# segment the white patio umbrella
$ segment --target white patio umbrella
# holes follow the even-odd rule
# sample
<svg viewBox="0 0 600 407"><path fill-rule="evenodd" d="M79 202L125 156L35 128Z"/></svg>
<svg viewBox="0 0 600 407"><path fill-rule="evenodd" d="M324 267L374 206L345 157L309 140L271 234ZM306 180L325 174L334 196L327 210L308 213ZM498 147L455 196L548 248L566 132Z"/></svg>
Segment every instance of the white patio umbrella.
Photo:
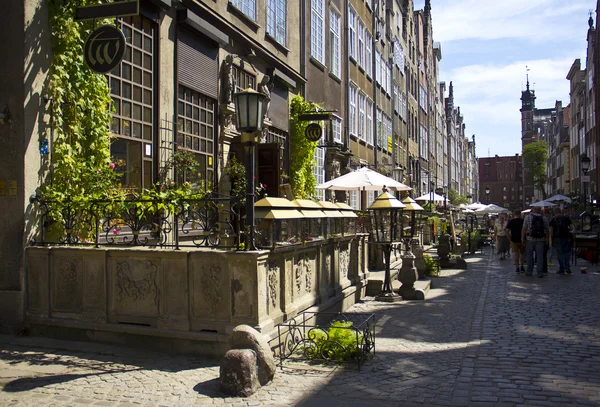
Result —
<svg viewBox="0 0 600 407"><path fill-rule="evenodd" d="M539 201L530 205L530 206L535 207L552 207L557 206L557 205L551 202L545 201Z"/></svg>
<svg viewBox="0 0 600 407"><path fill-rule="evenodd" d="M393 191L407 191L412 190L412 188L380 173L372 170L366 167L361 168L316 186L317 189L348 191L356 190L373 191L381 191L384 186Z"/></svg>
<svg viewBox="0 0 600 407"><path fill-rule="evenodd" d="M502 207L495 204L490 204L475 211L476 214L489 214L494 213L505 212L510 211L507 209Z"/></svg>
<svg viewBox="0 0 600 407"><path fill-rule="evenodd" d="M525 209L527 210L522 210L521 212L522 214L526 214L531 212L531 209Z"/></svg>
<svg viewBox="0 0 600 407"><path fill-rule="evenodd" d="M475 213L475 211L471 209L465 208L461 210L463 211L461 212L466 213Z"/></svg>
<svg viewBox="0 0 600 407"><path fill-rule="evenodd" d="M565 202L570 203L572 202L571 198L568 197L563 195L558 194L556 195L555 195L546 199L545 201L550 202Z"/></svg>
<svg viewBox="0 0 600 407"><path fill-rule="evenodd" d="M473 203L466 206L467 209L470 209L475 211L482 208L486 207L487 205L477 202L475 203Z"/></svg>
<svg viewBox="0 0 600 407"><path fill-rule="evenodd" d="M443 203L445 199L444 197L439 195L435 193L427 193L417 198L413 198L417 201L427 201L427 202L431 201L441 203Z"/></svg>

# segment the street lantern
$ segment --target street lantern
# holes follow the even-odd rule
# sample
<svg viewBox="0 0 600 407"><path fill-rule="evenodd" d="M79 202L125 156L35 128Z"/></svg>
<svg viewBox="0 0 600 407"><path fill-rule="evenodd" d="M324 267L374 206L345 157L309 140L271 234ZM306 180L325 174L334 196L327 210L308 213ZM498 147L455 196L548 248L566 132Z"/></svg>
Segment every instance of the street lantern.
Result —
<svg viewBox="0 0 600 407"><path fill-rule="evenodd" d="M246 227L249 232L247 242L245 246L246 250L257 250L255 244L255 214L254 210L255 192L255 144L257 140L257 133L261 131L263 126L263 106L265 99L265 95L250 88L243 91L233 94L234 103L236 111L236 125L237 129L241 134L241 140L246 145L247 149L246 186Z"/></svg>
<svg viewBox="0 0 600 407"><path fill-rule="evenodd" d="M246 90L236 93L233 95L236 112L236 126L238 131L242 133L254 133L262 130L263 124L263 105L266 96L248 87Z"/></svg>
<svg viewBox="0 0 600 407"><path fill-rule="evenodd" d="M487 202L489 205L490 201L489 198L490 190L489 186L486 186L485 190Z"/></svg>
<svg viewBox="0 0 600 407"><path fill-rule="evenodd" d="M407 197L401 201L405 205L404 212L410 212L411 214L410 237L410 238L414 237L415 229L416 216L416 212L425 210L411 197ZM407 243L407 251L409 247Z"/></svg>
<svg viewBox="0 0 600 407"><path fill-rule="evenodd" d="M402 182L403 180L404 169L401 165L399 166L394 168L393 171L393 175L394 177L398 182Z"/></svg>
<svg viewBox="0 0 600 407"><path fill-rule="evenodd" d="M384 186L382 194L380 194L369 208L371 214L372 220L371 224L373 236L376 244L381 245L383 249L385 260L385 272L383 290L376 299L380 301L385 301L390 302L399 300L400 296L393 292L390 274L390 259L392 243L400 241L402 228L401 211L406 206L388 192Z"/></svg>
<svg viewBox="0 0 600 407"><path fill-rule="evenodd" d="M585 153L583 154L582 155L580 160L581 164L581 169L584 174L586 176L590 168L591 163L591 159Z"/></svg>

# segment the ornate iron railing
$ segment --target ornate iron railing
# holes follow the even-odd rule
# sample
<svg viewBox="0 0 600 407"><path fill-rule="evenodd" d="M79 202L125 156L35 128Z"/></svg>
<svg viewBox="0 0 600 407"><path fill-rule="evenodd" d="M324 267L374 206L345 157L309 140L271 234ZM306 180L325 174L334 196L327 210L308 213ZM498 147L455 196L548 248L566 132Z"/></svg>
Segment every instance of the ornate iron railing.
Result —
<svg viewBox="0 0 600 407"><path fill-rule="evenodd" d="M237 199L232 197L222 198L213 195L202 199L179 199L175 201L147 200L118 200L74 201L66 200L61 202L46 200L36 195L29 200L40 207L40 224L38 236L31 241L32 245L63 245L122 246L172 247L176 249L187 247L205 247L239 249L241 245L241 219L236 209Z"/></svg>
<svg viewBox="0 0 600 407"><path fill-rule="evenodd" d="M373 314L353 314L305 312L277 326L278 337L276 347L282 367L285 360L297 360L323 362L356 363L359 370L364 361L369 357L375 354L375 318ZM335 322L342 322L336 325Z"/></svg>

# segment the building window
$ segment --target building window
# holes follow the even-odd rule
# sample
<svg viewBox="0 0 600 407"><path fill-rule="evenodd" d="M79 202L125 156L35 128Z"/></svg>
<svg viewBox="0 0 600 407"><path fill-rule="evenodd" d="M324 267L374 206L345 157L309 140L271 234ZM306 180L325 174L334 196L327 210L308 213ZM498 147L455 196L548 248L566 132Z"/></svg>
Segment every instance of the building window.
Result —
<svg viewBox="0 0 600 407"><path fill-rule="evenodd" d="M420 136L421 152L421 156L425 158L429 157L428 156L427 134L427 129L422 125L420 127Z"/></svg>
<svg viewBox="0 0 600 407"><path fill-rule="evenodd" d="M356 135L357 128L356 121L356 117L357 103L356 99L357 95L357 89L354 85L350 85L349 90L349 101L350 105L349 118L349 130L350 134Z"/></svg>
<svg viewBox="0 0 600 407"><path fill-rule="evenodd" d="M313 175L315 176L317 185L321 184L325 182L325 162L324 157L325 155L324 148L316 148L314 157L316 164L313 168ZM324 190L316 190L316 197L320 200L324 200Z"/></svg>
<svg viewBox="0 0 600 407"><path fill-rule="evenodd" d="M180 181L196 182L202 179L213 183L214 175L214 155L215 121L214 119L216 102L215 100L182 85L179 85L178 96L178 123L177 144L179 148L195 153L196 159L200 163L202 172L198 179L198 174L184 174Z"/></svg>
<svg viewBox="0 0 600 407"><path fill-rule="evenodd" d="M372 37L370 33L365 29L365 58L366 64L365 69L368 76L372 76Z"/></svg>
<svg viewBox="0 0 600 407"><path fill-rule="evenodd" d="M256 0L230 0L231 4L241 11L252 20L256 21Z"/></svg>
<svg viewBox="0 0 600 407"><path fill-rule="evenodd" d="M349 49L349 55L354 58L356 58L356 22L357 18L356 17L356 13L353 8L349 7L349 19L348 23L349 29L348 45Z"/></svg>
<svg viewBox="0 0 600 407"><path fill-rule="evenodd" d="M377 109L376 115L377 124L376 122L377 128L377 146L384 148L383 137L383 125L382 121L383 113L380 109Z"/></svg>
<svg viewBox="0 0 600 407"><path fill-rule="evenodd" d="M321 63L325 64L324 57L324 0L312 0L311 5L311 56Z"/></svg>
<svg viewBox="0 0 600 407"><path fill-rule="evenodd" d="M366 101L366 140L368 144L373 145L373 113L372 115L373 109L373 104L372 100L368 99Z"/></svg>
<svg viewBox="0 0 600 407"><path fill-rule="evenodd" d="M256 87L256 80L255 76L250 74L234 65L232 65L233 74L235 78L235 93L240 92L248 88L255 89Z"/></svg>
<svg viewBox="0 0 600 407"><path fill-rule="evenodd" d="M340 145L343 141L342 140L342 129L341 120L336 118L333 118L331 122L333 137L334 142L340 143Z"/></svg>
<svg viewBox="0 0 600 407"><path fill-rule="evenodd" d="M368 191L367 194L367 207L369 207L372 205L376 198L375 191Z"/></svg>
<svg viewBox="0 0 600 407"><path fill-rule="evenodd" d="M143 187L150 188L153 182L153 156L156 149L153 145L154 123L154 70L155 24L150 20L140 16L121 18L118 23L126 39L126 50L122 63L106 75L109 81L111 96L114 108L110 131L117 136L111 145L111 155L113 160L119 162L122 175L120 183L125 188L137 189Z"/></svg>
<svg viewBox="0 0 600 407"><path fill-rule="evenodd" d="M278 42L283 45L286 45L286 18L287 0L267 0L267 33L271 35Z"/></svg>
<svg viewBox="0 0 600 407"><path fill-rule="evenodd" d="M381 58L380 54L378 50L375 50L375 72L374 74L376 83L381 84Z"/></svg>
<svg viewBox="0 0 600 407"><path fill-rule="evenodd" d="M360 92L359 97L359 118L358 116L359 122L359 138L366 141L366 117L365 106L366 96Z"/></svg>
<svg viewBox="0 0 600 407"><path fill-rule="evenodd" d="M353 209L357 210L361 209L360 208L359 191L349 191L349 204Z"/></svg>
<svg viewBox="0 0 600 407"><path fill-rule="evenodd" d="M341 39L340 34L341 16L337 14L332 10L330 12L330 66L331 72L339 78L341 78L340 49Z"/></svg>
<svg viewBox="0 0 600 407"><path fill-rule="evenodd" d="M357 49L358 57L358 62L361 67L364 67L365 63L365 59L364 38L364 25L360 19L359 18L357 26L358 42L358 51Z"/></svg>

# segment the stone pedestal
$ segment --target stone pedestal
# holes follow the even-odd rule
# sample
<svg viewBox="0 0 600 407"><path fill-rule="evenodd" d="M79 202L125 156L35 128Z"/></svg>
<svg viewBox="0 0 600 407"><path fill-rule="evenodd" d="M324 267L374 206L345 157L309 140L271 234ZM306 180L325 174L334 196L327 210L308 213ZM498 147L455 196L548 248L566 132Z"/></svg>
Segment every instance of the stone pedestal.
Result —
<svg viewBox="0 0 600 407"><path fill-rule="evenodd" d="M426 265L423 254L423 250L422 247L416 239L411 242L411 249L414 256L414 265L418 273L418 279L425 279Z"/></svg>
<svg viewBox="0 0 600 407"><path fill-rule="evenodd" d="M398 278L402 285L399 289L399 293L404 300L411 300L424 299L424 293L416 290L414 285L419 277L417 270L414 264L415 260L415 256L409 252L402 257L402 266L399 273Z"/></svg>
<svg viewBox="0 0 600 407"><path fill-rule="evenodd" d="M450 249L450 239L448 235L442 235L439 239L439 244L437 249L437 253L441 262L442 261L449 259Z"/></svg>

